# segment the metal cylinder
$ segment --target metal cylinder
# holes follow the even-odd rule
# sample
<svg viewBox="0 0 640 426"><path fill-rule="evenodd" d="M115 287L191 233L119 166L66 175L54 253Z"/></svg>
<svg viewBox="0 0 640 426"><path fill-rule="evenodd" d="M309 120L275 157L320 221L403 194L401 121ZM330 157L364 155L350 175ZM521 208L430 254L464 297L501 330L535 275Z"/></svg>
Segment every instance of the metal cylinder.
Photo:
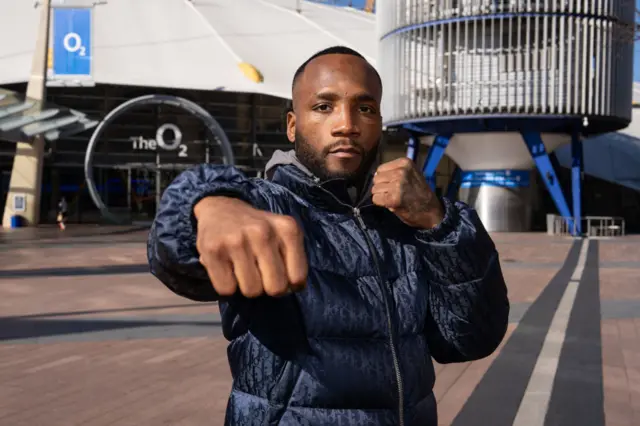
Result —
<svg viewBox="0 0 640 426"><path fill-rule="evenodd" d="M633 48L635 4L628 0L381 0L377 3L379 48L378 64L385 86L383 113L387 125L402 124L412 121L441 121L464 117L546 117L551 119L577 117L600 132L616 130L627 125L630 120L632 96Z"/></svg>
<svg viewBox="0 0 640 426"><path fill-rule="evenodd" d="M530 230L532 223L532 187L518 187L514 188L484 185L479 187L461 188L459 194L459 199L467 203L475 209L485 228L490 232L522 232Z"/></svg>

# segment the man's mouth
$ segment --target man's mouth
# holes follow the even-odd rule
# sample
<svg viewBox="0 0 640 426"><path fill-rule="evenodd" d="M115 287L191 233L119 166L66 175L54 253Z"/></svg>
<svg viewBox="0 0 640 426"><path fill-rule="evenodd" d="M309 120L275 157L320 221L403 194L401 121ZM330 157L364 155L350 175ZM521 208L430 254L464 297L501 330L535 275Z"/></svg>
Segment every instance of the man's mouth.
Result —
<svg viewBox="0 0 640 426"><path fill-rule="evenodd" d="M335 156L339 158L352 158L356 157L361 156L361 152L358 150L354 148L348 147L344 147L342 148L337 148L330 151L329 154Z"/></svg>

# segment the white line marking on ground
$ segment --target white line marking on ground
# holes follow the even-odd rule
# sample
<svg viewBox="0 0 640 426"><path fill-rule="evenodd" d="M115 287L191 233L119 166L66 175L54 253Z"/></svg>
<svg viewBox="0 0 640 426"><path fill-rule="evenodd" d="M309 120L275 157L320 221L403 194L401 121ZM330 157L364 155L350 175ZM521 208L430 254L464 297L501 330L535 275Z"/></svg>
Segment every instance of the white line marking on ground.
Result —
<svg viewBox="0 0 640 426"><path fill-rule="evenodd" d="M590 240L584 239L582 244L577 264L570 281L567 286L552 321L528 384L527 388L513 424L515 426L544 426L545 419L552 391L554 379L556 375L561 351L566 335L569 318L574 304L579 284L583 274Z"/></svg>

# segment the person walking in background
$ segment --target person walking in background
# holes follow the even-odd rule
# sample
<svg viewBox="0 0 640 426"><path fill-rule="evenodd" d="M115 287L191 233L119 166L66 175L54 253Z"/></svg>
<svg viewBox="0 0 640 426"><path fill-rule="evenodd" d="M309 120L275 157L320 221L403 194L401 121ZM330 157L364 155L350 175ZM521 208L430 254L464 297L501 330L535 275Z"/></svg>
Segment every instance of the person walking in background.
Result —
<svg viewBox="0 0 640 426"><path fill-rule="evenodd" d="M68 205L65 197L63 196L59 202L58 205L57 221L60 229L65 231L66 227L65 222L67 217L68 211Z"/></svg>
<svg viewBox="0 0 640 426"><path fill-rule="evenodd" d="M365 425L436 426L438 422L433 388L435 377L432 358L441 363L464 362L486 357L498 347L507 330L509 303L497 251L476 212L467 205L436 197L415 164L404 157L378 166L378 151L382 135L381 98L383 85L376 70L356 51L338 46L321 51L302 64L294 76L292 86L293 107L287 116L287 136L295 148L289 152L277 151L266 166L266 179L249 178L231 166L206 164L181 173L165 191L148 238L148 258L151 272L176 294L198 301L219 301L224 335L229 340L228 355L233 381L226 413L225 425Z"/></svg>

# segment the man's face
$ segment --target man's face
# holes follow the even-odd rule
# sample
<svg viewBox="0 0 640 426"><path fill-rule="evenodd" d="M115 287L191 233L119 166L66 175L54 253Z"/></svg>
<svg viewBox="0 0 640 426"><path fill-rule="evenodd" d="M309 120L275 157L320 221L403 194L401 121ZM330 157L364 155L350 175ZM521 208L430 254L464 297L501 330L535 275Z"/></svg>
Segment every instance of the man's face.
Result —
<svg viewBox="0 0 640 426"><path fill-rule="evenodd" d="M295 85L293 95L293 112L288 113L287 122L288 139L295 144L296 153L301 162L317 176L323 179L344 178L350 180L358 180L367 172L375 158L381 136L382 122L380 112L380 103L382 89L374 71L366 61L356 56L340 54L331 54L316 58L309 63Z"/></svg>

